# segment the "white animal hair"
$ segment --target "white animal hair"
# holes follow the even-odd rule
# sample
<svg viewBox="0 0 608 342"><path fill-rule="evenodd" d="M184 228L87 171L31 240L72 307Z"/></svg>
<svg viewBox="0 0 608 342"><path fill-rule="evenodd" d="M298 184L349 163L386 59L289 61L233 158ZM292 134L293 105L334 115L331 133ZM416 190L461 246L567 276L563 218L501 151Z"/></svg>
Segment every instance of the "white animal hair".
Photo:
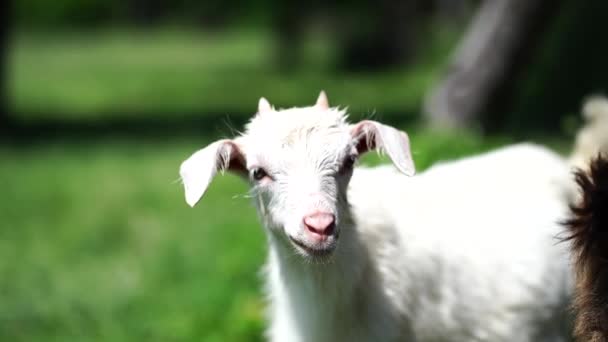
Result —
<svg viewBox="0 0 608 342"><path fill-rule="evenodd" d="M593 96L586 100L583 109L583 116L586 121L586 125L577 133L576 142L573 154L570 161L576 168L587 169L589 162L592 158L596 157L599 152L608 152L608 99L602 96Z"/></svg>
<svg viewBox="0 0 608 342"><path fill-rule="evenodd" d="M554 238L560 231L558 221L564 217L567 207L566 195L572 186L568 162L545 148L528 144L516 145L478 156L438 165L415 177L405 177L402 173L413 173L407 136L390 127L369 121L349 126L344 111L330 108L323 92L315 106L275 111L265 99L260 99L259 112L247 126L243 135L231 141L219 141L196 153L182 164L180 172L184 181L188 203L194 205L203 194L218 165L218 149L233 170L244 176L263 164L268 174L258 180L252 179L257 207L267 232L270 250L265 272L270 303L267 336L271 341L519 341L567 341L571 334L567 307L572 285L567 248ZM330 254L320 256L308 253L289 239L304 236L301 219L311 207L336 213L336 246L325 245ZM340 162L354 149L361 154L369 148L384 148L396 167L357 168L352 174L340 170Z"/></svg>

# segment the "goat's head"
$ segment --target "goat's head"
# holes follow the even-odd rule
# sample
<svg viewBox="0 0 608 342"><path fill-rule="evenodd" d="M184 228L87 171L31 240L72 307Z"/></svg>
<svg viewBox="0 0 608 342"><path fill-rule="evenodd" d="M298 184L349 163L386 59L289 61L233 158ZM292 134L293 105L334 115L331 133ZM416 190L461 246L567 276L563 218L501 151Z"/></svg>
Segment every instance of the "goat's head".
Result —
<svg viewBox="0 0 608 342"><path fill-rule="evenodd" d="M316 257L331 254L336 247L341 229L349 224L350 217L346 193L356 160L362 154L371 150L385 151L399 171L411 176L415 171L410 152L408 135L394 128L373 121L367 120L352 125L347 123L345 112L336 108L330 108L325 93L321 92L315 106L282 110L274 110L265 98L260 99L258 112L246 127L245 132L237 138L220 140L195 153L181 165L180 174L184 184L187 204L194 206L203 195L212 179L218 170L229 170L249 179L259 212L270 234L282 243L306 257Z"/></svg>

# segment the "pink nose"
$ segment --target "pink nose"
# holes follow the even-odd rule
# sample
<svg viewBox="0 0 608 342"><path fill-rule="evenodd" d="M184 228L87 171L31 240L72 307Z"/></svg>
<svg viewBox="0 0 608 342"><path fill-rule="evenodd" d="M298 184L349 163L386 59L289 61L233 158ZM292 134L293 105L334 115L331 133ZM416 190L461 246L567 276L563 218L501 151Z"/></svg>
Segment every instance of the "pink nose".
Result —
<svg viewBox="0 0 608 342"><path fill-rule="evenodd" d="M323 213L319 212L304 217L304 224L310 232L315 233L321 235L332 235L335 228L335 215L328 213Z"/></svg>

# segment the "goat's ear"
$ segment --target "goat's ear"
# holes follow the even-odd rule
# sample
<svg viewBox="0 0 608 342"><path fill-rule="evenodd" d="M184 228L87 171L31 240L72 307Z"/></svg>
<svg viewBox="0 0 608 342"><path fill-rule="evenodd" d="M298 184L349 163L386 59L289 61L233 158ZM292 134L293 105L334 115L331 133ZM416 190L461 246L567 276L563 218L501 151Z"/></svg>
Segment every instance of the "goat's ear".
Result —
<svg viewBox="0 0 608 342"><path fill-rule="evenodd" d="M319 95L315 105L318 109L325 110L329 109L329 102L326 94L325 91L321 91Z"/></svg>
<svg viewBox="0 0 608 342"><path fill-rule="evenodd" d="M258 106L258 114L260 114L272 111L272 107L268 100L263 97L259 99Z"/></svg>
<svg viewBox="0 0 608 342"><path fill-rule="evenodd" d="M390 126L384 125L374 121L369 120L365 120L351 126L351 133L355 142L358 153L362 154L371 150L383 151L387 153L390 158L399 171L409 176L415 175L415 166L411 155L409 138L407 134Z"/></svg>
<svg viewBox="0 0 608 342"><path fill-rule="evenodd" d="M180 170L180 174L185 190L186 202L192 207L197 203L204 194L208 186L217 172L227 170L247 175L245 157L236 143L232 140L218 140L203 149L196 152L181 164Z"/></svg>

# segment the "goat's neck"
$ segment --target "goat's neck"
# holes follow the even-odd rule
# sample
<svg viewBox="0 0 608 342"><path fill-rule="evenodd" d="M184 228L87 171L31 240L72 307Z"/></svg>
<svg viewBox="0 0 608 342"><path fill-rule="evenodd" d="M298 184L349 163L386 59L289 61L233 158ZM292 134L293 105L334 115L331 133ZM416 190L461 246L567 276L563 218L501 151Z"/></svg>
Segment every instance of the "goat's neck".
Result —
<svg viewBox="0 0 608 342"><path fill-rule="evenodd" d="M270 241L270 266L277 274L279 280L290 288L309 287L304 291L323 291L323 300L334 291L336 296L343 296L349 294L349 288L359 281L362 273L369 263L369 257L366 249L359 239L355 225L350 225L342 229L347 230L342 232L338 245L332 256L326 260L320 261L310 261L295 252L293 247L282 241ZM277 237L271 237L270 240L277 239Z"/></svg>
<svg viewBox="0 0 608 342"><path fill-rule="evenodd" d="M289 331L331 331L336 329L335 324L357 324L349 321L355 320L356 305L365 306L365 299L359 294L366 271L370 266L370 260L366 249L359 239L355 224L351 224L344 227L340 238L339 244L332 258L322 263L309 262L300 256L284 241L278 241L279 237L270 236L270 253L267 268L273 321L273 329L281 329L286 326Z"/></svg>

